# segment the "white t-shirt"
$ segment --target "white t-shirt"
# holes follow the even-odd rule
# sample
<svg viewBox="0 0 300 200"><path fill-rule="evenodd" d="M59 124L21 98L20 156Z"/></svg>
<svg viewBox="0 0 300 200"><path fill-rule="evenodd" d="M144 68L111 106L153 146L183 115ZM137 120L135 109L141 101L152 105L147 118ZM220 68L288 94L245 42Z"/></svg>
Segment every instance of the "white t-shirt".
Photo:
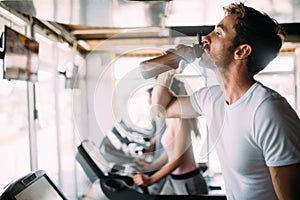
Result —
<svg viewBox="0 0 300 200"><path fill-rule="evenodd" d="M298 163L300 163L300 121L298 116L284 98L274 91L257 82L237 101L230 105L226 104L223 93L219 85L200 89L191 96L191 102L195 110L200 114L206 117L209 129L210 136L214 140L223 173L227 198L240 200L251 199L262 200L277 199L273 186L268 166L283 166Z"/></svg>

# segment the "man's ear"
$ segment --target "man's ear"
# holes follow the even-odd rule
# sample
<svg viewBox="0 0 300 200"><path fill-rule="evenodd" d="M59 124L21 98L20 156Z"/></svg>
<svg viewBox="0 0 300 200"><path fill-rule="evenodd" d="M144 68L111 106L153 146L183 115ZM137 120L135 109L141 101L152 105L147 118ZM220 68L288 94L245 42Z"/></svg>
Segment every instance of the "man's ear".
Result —
<svg viewBox="0 0 300 200"><path fill-rule="evenodd" d="M235 49L234 56L235 59L244 59L248 57L251 53L252 51L252 47L248 44L243 44L241 45L240 45Z"/></svg>

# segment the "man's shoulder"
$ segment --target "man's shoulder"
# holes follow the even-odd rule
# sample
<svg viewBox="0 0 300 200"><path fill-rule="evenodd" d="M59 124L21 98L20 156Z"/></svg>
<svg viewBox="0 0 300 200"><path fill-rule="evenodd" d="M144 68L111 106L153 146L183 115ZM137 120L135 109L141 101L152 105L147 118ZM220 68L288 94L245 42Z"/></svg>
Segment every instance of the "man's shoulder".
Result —
<svg viewBox="0 0 300 200"><path fill-rule="evenodd" d="M268 107L283 101L285 101L285 98L280 95L279 93L272 89L258 82L253 86L250 96L249 94L248 97L249 98L252 100L250 101L252 106L257 108L262 107Z"/></svg>
<svg viewBox="0 0 300 200"><path fill-rule="evenodd" d="M280 119L285 116L292 116L299 119L297 116L296 112L292 107L287 100L287 99L277 92L265 86L261 86L259 94L260 92L261 99L258 104L257 107L256 112L256 116L260 116L260 120L263 115L263 118L278 118Z"/></svg>
<svg viewBox="0 0 300 200"><path fill-rule="evenodd" d="M220 85L215 85L208 87L210 91L217 92L222 92Z"/></svg>
<svg viewBox="0 0 300 200"><path fill-rule="evenodd" d="M203 87L198 89L195 93L207 93L214 94L218 94L222 93L222 91L220 85L212 85L214 86Z"/></svg>
<svg viewBox="0 0 300 200"><path fill-rule="evenodd" d="M255 93L258 95L262 95L262 97L266 98L277 99L281 99L282 97L282 95L281 95L276 91L267 86L266 86L259 82L256 83L257 87L255 89Z"/></svg>
<svg viewBox="0 0 300 200"><path fill-rule="evenodd" d="M276 107L282 105L280 106L284 106L287 102L285 98L280 94L276 91L270 88L259 83L257 88L256 91L256 95L254 96L261 96L259 97L261 100L260 107L266 107L270 108L274 106Z"/></svg>

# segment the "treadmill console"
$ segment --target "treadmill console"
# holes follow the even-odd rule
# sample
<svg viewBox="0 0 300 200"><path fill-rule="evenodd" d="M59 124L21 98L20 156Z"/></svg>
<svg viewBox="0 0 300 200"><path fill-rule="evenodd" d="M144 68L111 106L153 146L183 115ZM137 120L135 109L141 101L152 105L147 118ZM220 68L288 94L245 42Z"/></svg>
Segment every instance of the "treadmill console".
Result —
<svg viewBox="0 0 300 200"><path fill-rule="evenodd" d="M67 199L64 195L51 180L43 170L38 170L34 172L32 172L21 178L17 180L12 182L5 187L0 197L0 200L67 200Z"/></svg>

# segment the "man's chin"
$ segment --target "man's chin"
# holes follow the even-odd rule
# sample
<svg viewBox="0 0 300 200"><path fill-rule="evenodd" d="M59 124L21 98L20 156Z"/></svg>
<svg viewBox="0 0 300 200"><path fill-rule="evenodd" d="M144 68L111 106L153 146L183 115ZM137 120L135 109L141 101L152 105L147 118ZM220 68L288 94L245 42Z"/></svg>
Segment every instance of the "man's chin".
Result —
<svg viewBox="0 0 300 200"><path fill-rule="evenodd" d="M216 69L216 65L215 65L207 54L204 54L200 60L200 61L199 63L201 67L208 68L214 70Z"/></svg>

